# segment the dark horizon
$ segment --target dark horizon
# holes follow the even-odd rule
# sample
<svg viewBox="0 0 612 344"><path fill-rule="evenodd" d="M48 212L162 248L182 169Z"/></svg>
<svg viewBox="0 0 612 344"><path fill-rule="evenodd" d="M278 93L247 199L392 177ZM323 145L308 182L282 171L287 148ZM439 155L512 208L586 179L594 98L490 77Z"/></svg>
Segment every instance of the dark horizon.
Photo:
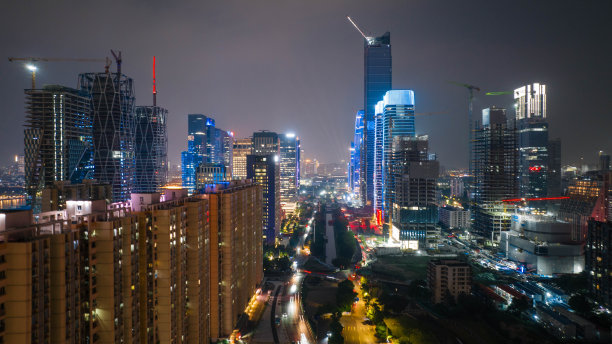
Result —
<svg viewBox="0 0 612 344"><path fill-rule="evenodd" d="M609 3L541 2L518 1L511 4L474 1L469 4L390 1L382 3L338 1L333 4L229 1L207 4L194 1L177 5L162 2L85 4L73 1L61 1L53 4L42 2L30 6L20 3L5 4L2 9L7 16L0 24L3 34L0 39L5 55L0 61L0 88L5 100L5 124L0 130L2 137L1 162L23 153L24 88L30 88L30 74L18 63L6 61L11 56L94 58L111 57L110 48L123 52L123 73L135 79L136 105L152 105L152 56L157 58L158 105L169 110L169 161L176 166L186 145L187 113L200 113L214 117L219 128L234 131L239 139L262 129L280 132L295 132L300 138L307 157L330 163L347 159L356 111L363 108L363 39L347 20L345 15L351 15L365 32L377 34L390 30L393 61L393 88L415 90L416 113L441 112L435 115L417 118L417 133L430 135L431 151L438 154L441 164L447 167L467 167L467 91L449 83L454 80L482 87L474 102L474 117L479 118L481 109L493 105L511 108L511 96L487 97L484 92L512 90L529 83L539 82L547 85L550 138L562 138L563 164L596 163L598 150L612 152L612 141L607 131L612 125L612 98L608 96L608 80L612 79L612 47L608 44L612 31L605 19L612 7ZM48 83L76 87L78 73L104 71L103 63L38 63L37 89Z"/></svg>

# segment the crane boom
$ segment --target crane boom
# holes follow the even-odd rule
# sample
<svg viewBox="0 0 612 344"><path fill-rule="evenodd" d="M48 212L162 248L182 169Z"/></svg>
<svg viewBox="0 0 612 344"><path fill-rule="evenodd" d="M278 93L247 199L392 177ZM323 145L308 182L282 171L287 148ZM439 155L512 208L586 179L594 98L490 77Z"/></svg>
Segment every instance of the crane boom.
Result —
<svg viewBox="0 0 612 344"><path fill-rule="evenodd" d="M485 95L490 96L504 95L511 94L514 92L512 91L498 91L496 92L489 92L485 93Z"/></svg>
<svg viewBox="0 0 612 344"><path fill-rule="evenodd" d="M363 37L364 39L368 40L368 38L364 33L357 25L350 16L347 16L347 18L355 28Z"/></svg>
<svg viewBox="0 0 612 344"><path fill-rule="evenodd" d="M39 61L44 62L105 62L105 59L87 58L52 58L32 57L10 57L7 59L11 62L16 61L26 61L35 62Z"/></svg>

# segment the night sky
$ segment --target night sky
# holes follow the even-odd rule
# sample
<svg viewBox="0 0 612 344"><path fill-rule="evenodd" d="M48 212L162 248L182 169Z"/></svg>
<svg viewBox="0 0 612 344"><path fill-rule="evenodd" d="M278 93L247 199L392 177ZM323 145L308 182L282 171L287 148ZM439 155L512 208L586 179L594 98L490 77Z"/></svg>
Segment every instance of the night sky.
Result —
<svg viewBox="0 0 612 344"><path fill-rule="evenodd" d="M123 51L123 72L135 80L137 105L151 105L151 56L157 57L158 104L169 110L169 159L175 165L186 146L187 113L201 113L214 117L219 128L234 131L241 138L263 129L299 134L306 157L316 157L322 162L336 162L347 158L353 131L355 112L363 107L363 39L345 18L350 14L366 32L380 34L390 30L393 56L393 88L415 90L417 112L442 112L417 119L417 134L429 134L431 150L437 152L442 165L449 167L467 167L467 91L447 82L454 81L474 84L486 91L507 91L535 81L547 84L550 138L562 137L564 164L594 163L599 149L612 153L612 1L344 1L332 0L312 1L266 0L232 1L22 1L0 2L0 92L1 96L0 165L16 154L23 154L24 89L30 87L30 76L21 63L7 62L9 56L96 58L110 57L110 48ZM76 87L78 72L103 72L103 63L38 63L37 85L54 84ZM512 96L489 97L482 92L475 100L475 114L488 105L511 107Z"/></svg>

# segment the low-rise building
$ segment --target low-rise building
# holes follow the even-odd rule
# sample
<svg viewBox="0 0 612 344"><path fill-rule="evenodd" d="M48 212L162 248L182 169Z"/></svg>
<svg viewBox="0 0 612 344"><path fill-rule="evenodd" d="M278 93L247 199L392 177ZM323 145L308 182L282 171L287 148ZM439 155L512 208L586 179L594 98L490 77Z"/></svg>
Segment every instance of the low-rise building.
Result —
<svg viewBox="0 0 612 344"><path fill-rule="evenodd" d="M471 222L471 211L460 208L448 206L443 207L439 208L439 219L447 228L454 229L470 228Z"/></svg>
<svg viewBox="0 0 612 344"><path fill-rule="evenodd" d="M448 297L452 297L456 300L460 294L470 294L472 285L471 266L466 262L455 260L446 260L434 259L429 261L428 266L428 285L432 293L432 298L434 303L446 302Z"/></svg>

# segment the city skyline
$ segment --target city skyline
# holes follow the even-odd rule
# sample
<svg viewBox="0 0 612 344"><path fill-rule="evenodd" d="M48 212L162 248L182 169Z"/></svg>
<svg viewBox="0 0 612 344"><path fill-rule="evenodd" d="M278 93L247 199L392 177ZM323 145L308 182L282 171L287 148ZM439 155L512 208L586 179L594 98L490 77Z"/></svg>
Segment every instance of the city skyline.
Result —
<svg viewBox="0 0 612 344"><path fill-rule="evenodd" d="M411 4L390 2L374 7L365 2L356 5L340 2L330 5L271 3L267 6L242 2L170 7L156 4L140 5L110 4L102 9L117 16L118 23L101 35L96 27L103 18L92 18L97 9L78 5L65 12L66 3L30 7L18 4L11 7L12 19L0 23L6 34L0 38L7 55L46 57L105 57L111 48L123 50L123 73L135 80L136 104L149 105L151 97L151 56L157 55L157 79L159 104L168 109L168 157L171 164L177 164L186 139L186 118L188 113L203 113L216 119L219 127L234 131L237 137L246 137L255 130L265 129L299 134L307 157L315 157L322 162L347 160L355 112L363 107L362 62L362 39L346 19L349 13L366 32L379 35L389 30L393 36L393 88L415 89L416 112L443 112L432 116L417 116L417 134L429 134L431 150L438 154L440 163L447 167L466 167L467 149L456 143L466 141L467 93L447 81L467 82L482 87L474 102L474 114L491 105L510 108L513 96L486 97L485 91L508 91L529 83L539 82L547 85L550 138L561 137L564 163L595 163L598 150L612 150L605 128L610 126L610 117L603 114L611 108L603 83L612 73L604 64L612 55L612 48L594 43L609 36L603 16L607 5L555 3L555 7L523 2L512 6L482 2L473 3L496 15L486 16L460 4ZM5 161L22 152L24 118L23 89L30 87L29 73L19 64L2 59L0 89L6 98L6 125L1 128L3 147L0 151L0 160ZM78 73L103 72L103 64L41 63L37 74L38 88L46 84L56 84L76 88ZM35 31L49 25L58 16L62 19L73 21L76 25L59 27L56 38L44 42L34 36ZM162 26L148 19L162 13L173 20ZM7 26L26 17L31 23L17 31ZM282 49L254 49L263 41L272 42ZM580 117L579 127L586 135L575 135L577 113ZM513 24L520 14L522 22L535 23L527 27ZM427 22L434 14L444 25ZM78 49L68 44L82 38ZM72 31L83 26L83 37ZM272 19L275 25L259 25ZM566 50L568 40L575 48ZM128 29L131 35L120 35ZM301 13L297 16L282 14Z"/></svg>

